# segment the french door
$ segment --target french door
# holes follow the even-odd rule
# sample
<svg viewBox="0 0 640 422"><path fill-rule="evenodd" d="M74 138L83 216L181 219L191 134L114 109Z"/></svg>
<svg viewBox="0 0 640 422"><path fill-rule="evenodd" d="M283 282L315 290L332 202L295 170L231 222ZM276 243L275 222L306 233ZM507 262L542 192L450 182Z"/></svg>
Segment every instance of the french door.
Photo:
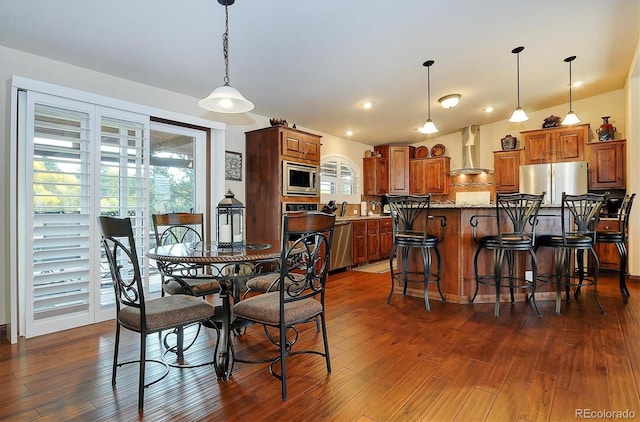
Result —
<svg viewBox="0 0 640 422"><path fill-rule="evenodd" d="M109 319L115 317L114 296L109 270L100 243L100 236L95 222L98 215L131 217L147 295L159 294L159 284L154 285L153 268L145 256L153 238L150 214L156 212L199 210L206 206L194 187L204 172L206 135L204 131L191 131L173 126L150 123L149 116L30 91L20 93L19 99L18 174L18 267L19 335L30 337ZM159 139L181 139L180 148L159 142L152 146L150 140L152 132ZM160 210L161 197L168 204L180 204L184 208ZM169 200L179 195L184 201Z"/></svg>

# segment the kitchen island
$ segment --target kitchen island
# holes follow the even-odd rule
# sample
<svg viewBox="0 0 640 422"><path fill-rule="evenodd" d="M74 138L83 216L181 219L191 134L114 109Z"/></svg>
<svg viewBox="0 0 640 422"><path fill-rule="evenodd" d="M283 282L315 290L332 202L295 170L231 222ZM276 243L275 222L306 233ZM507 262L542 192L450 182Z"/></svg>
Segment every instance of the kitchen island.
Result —
<svg viewBox="0 0 640 422"><path fill-rule="evenodd" d="M475 291L475 281L473 260L476 249L470 220L473 215L495 215L495 205L473 205L433 204L430 211L431 215L444 215L447 219L444 240L440 243L439 248L442 258L441 287L447 301L464 304L469 303ZM542 206L535 235L561 233L560 207L556 205ZM552 251L542 249L537 252L539 274L552 272L553 259ZM496 218L482 218L477 228L478 237L497 233ZM474 303L493 303L495 299L495 289L491 286L481 285ZM538 283L536 300L555 300L554 286L548 283ZM492 272L492 253L484 250L479 257L479 270L482 275ZM409 281L407 294L423 297L423 280ZM418 250L413 250L409 256L409 267L413 270L422 268L422 259ZM518 275L530 269L525 254L519 254L516 265ZM439 223L435 219L432 226L430 221L428 231L434 235L438 233ZM516 289L516 301L524 301L527 297L522 289ZM433 282L428 288L435 293L432 297L437 298L437 287ZM509 300L508 288L503 288L502 300ZM395 289L401 293L403 289Z"/></svg>

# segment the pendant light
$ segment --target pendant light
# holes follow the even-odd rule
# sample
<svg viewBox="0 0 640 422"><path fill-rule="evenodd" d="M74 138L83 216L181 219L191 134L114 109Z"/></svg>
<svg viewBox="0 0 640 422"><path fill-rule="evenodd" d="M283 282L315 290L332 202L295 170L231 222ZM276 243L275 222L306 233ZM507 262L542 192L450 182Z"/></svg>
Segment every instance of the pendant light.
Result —
<svg viewBox="0 0 640 422"><path fill-rule="evenodd" d="M508 122L523 122L529 120L529 118L525 112L520 105L520 96L519 73L519 53L523 51L525 47L521 46L513 49L511 52L517 56L517 106L510 118Z"/></svg>
<svg viewBox="0 0 640 422"><path fill-rule="evenodd" d="M229 81L228 36L228 6L233 5L236 0L218 0L218 3L225 6L225 31L223 35L223 50L225 65L225 70L224 85L217 88L207 97L198 102L199 106L205 110L223 113L242 113L250 111L254 108L254 104L243 97L239 91L229 85Z"/></svg>
<svg viewBox="0 0 640 422"><path fill-rule="evenodd" d="M431 119L430 114L430 67L435 63L434 60L428 60L423 63L423 66L427 67L428 75L428 118L424 124L418 131L425 134L430 134L437 133L438 131L437 127Z"/></svg>
<svg viewBox="0 0 640 422"><path fill-rule="evenodd" d="M570 125L580 123L580 119L577 116L572 109L572 78L571 65L572 61L576 59L576 56L570 56L563 60L569 63L569 88L570 86L569 95L569 109L570 109L568 113L564 119L561 124L564 125Z"/></svg>

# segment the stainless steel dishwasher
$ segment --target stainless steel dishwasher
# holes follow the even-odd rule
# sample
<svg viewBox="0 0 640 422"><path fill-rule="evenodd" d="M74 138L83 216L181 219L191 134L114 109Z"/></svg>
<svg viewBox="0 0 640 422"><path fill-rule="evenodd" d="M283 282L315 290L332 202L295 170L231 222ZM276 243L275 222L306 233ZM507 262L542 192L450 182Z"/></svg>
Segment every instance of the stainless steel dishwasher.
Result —
<svg viewBox="0 0 640 422"><path fill-rule="evenodd" d="M352 260L351 256L352 250L352 243L351 222L347 221L337 221L335 224L334 235L332 243L331 251L330 270L334 270L351 266Z"/></svg>

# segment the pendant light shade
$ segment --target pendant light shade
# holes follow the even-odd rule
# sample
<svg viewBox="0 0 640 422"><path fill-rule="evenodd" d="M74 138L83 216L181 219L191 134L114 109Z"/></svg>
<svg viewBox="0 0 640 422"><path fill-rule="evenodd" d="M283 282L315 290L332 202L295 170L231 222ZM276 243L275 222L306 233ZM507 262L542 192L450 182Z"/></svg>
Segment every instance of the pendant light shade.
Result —
<svg viewBox="0 0 640 422"><path fill-rule="evenodd" d="M423 63L423 66L427 67L428 75L428 117L426 121L423 126L419 130L419 132L425 134L430 134L437 133L438 130L435 124L431 119L430 114L430 67L435 63L434 60L428 60Z"/></svg>
<svg viewBox="0 0 640 422"><path fill-rule="evenodd" d="M564 119L561 124L564 125L570 125L580 123L580 120L572 109L572 67L571 65L572 61L576 59L576 56L570 56L563 60L569 63L569 109L570 109L568 113Z"/></svg>
<svg viewBox="0 0 640 422"><path fill-rule="evenodd" d="M519 53L523 51L525 47L521 46L513 49L511 52L516 55L517 59L517 106L510 118L508 122L521 122L529 120L529 118L524 110L520 107L520 97L519 74Z"/></svg>
<svg viewBox="0 0 640 422"><path fill-rule="evenodd" d="M228 43L228 6L234 4L235 0L217 0L220 4L225 6L225 32L223 35L223 50L225 65L225 70L224 85L217 88L207 97L199 101L198 105L205 110L223 113L241 113L250 111L254 108L254 104L246 99L238 90L230 86L229 74Z"/></svg>

